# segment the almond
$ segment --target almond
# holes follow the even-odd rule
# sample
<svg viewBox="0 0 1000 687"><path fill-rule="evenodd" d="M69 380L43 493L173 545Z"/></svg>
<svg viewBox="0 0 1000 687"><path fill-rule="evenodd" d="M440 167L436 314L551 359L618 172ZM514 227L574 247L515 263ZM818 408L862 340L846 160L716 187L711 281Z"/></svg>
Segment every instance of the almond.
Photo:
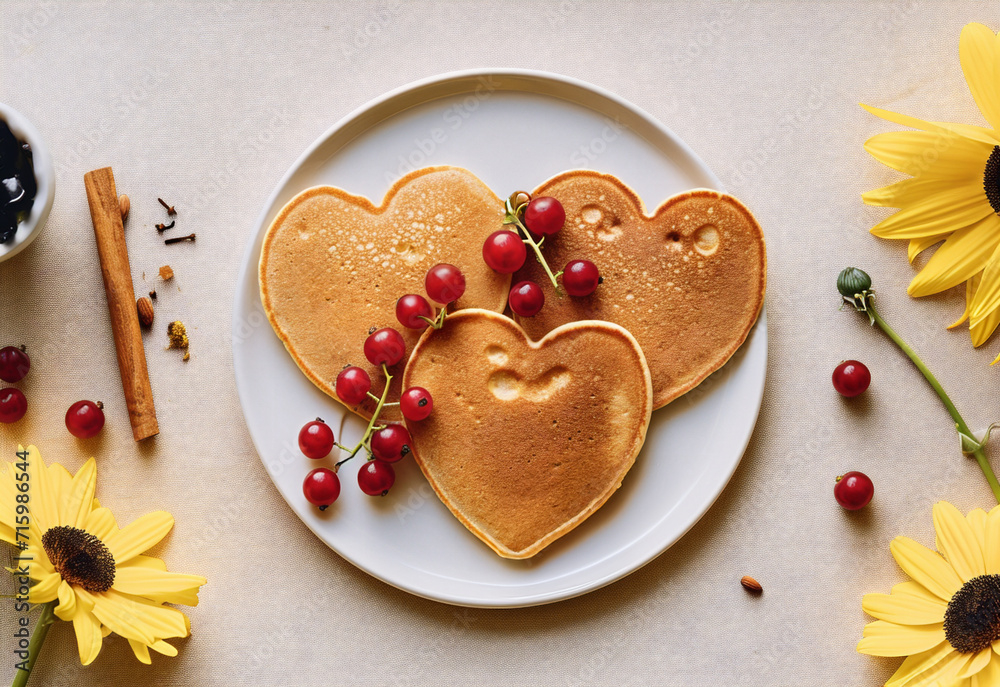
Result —
<svg viewBox="0 0 1000 687"><path fill-rule="evenodd" d="M143 297L137 300L137 311L140 324L144 327L149 327L152 325L154 318L154 312L151 300L147 297Z"/></svg>
<svg viewBox="0 0 1000 687"><path fill-rule="evenodd" d="M119 198L119 202L121 215L123 223L127 220L129 214L130 208L130 201L128 195L122 194Z"/></svg>
<svg viewBox="0 0 1000 687"><path fill-rule="evenodd" d="M748 576L743 576L740 581L741 585L749 591L756 593L761 593L763 589L762 585L752 577Z"/></svg>

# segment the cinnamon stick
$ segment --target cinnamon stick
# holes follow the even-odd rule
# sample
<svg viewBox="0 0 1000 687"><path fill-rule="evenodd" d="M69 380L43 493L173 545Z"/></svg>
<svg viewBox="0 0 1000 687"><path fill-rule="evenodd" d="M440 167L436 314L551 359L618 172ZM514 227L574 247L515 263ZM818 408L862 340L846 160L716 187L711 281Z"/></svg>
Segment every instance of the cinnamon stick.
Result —
<svg viewBox="0 0 1000 687"><path fill-rule="evenodd" d="M134 438L137 443L159 433L136 306L119 200L111 167L107 167L86 173L84 178L102 270L120 372Z"/></svg>

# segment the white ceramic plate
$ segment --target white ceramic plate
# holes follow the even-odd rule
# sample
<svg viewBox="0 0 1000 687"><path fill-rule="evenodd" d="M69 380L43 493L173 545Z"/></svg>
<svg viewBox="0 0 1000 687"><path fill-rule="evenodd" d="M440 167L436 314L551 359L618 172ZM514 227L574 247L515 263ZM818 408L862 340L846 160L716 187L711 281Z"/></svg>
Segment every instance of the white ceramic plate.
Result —
<svg viewBox="0 0 1000 687"><path fill-rule="evenodd" d="M642 110L606 91L563 76L520 70L483 70L442 75L390 92L347 116L316 141L288 171L264 206L241 267L234 311L234 363L239 396L254 443L274 483L295 512L320 539L357 566L389 584L427 598L466 606L515 607L546 603L579 595L617 580L645 564L676 542L710 507L730 479L748 443L762 400L766 362L766 326L764 313L738 355L697 389L654 414L645 447L619 490L598 513L530 561L503 560L467 531L437 499L412 460L397 464L397 483L387 497L374 499L361 493L356 484L357 459L340 470L343 488L339 501L323 514L306 502L300 489L306 472L318 465L300 454L295 440L302 424L319 415L332 424L341 442L352 446L364 431L364 424L314 387L298 369L265 319L258 295L257 268L263 234L280 208L299 191L318 184L331 184L379 202L393 181L412 169L437 163L468 167L502 197L572 168L587 167L619 176L653 207L675 192L694 187L722 188L717 178L685 144Z"/></svg>

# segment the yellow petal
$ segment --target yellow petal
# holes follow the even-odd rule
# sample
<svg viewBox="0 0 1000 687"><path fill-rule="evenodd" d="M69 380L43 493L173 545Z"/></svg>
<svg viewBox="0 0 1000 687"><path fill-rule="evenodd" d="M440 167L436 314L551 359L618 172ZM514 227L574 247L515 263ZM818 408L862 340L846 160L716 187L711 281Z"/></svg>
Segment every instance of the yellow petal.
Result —
<svg viewBox="0 0 1000 687"><path fill-rule="evenodd" d="M946 178L957 180L982 181L982 173L994 145L973 140L951 133L904 131L877 134L864 143L865 150L879 161L893 169L917 178Z"/></svg>
<svg viewBox="0 0 1000 687"><path fill-rule="evenodd" d="M104 541L114 557L116 564L126 561L144 552L162 540L173 526L174 521L171 515L164 511L158 511L143 516L122 529L109 535Z"/></svg>
<svg viewBox="0 0 1000 687"><path fill-rule="evenodd" d="M995 687L1000 684L1000 658L993 657L987 665L976 675L972 677L972 687Z"/></svg>
<svg viewBox="0 0 1000 687"><path fill-rule="evenodd" d="M70 491L63 496L62 507L62 519L61 524L77 528L84 528L91 510L97 478L95 458L90 458L80 469L72 479Z"/></svg>
<svg viewBox="0 0 1000 687"><path fill-rule="evenodd" d="M907 290L910 296L921 297L940 292L961 284L983 270L994 251L1000 243L1000 216L991 213L977 223L954 232L934 254L926 265L912 280Z"/></svg>
<svg viewBox="0 0 1000 687"><path fill-rule="evenodd" d="M1000 58L1000 43L997 36L988 27L978 23L970 23L965 26L960 36L959 54L963 71L971 93L984 117L994 129L1000 129Z"/></svg>
<svg viewBox="0 0 1000 687"><path fill-rule="evenodd" d="M898 211L872 228L871 233L876 236L889 239L913 239L967 228L994 214L993 210L980 187L975 195L971 193L959 204L952 206L943 206L931 204L914 205Z"/></svg>
<svg viewBox="0 0 1000 687"><path fill-rule="evenodd" d="M113 589L128 594L145 597L157 602L176 603L194 606L198 601L197 593L199 588L207 582L206 578L200 576L167 572L145 567L121 567L116 572Z"/></svg>
<svg viewBox="0 0 1000 687"><path fill-rule="evenodd" d="M113 590L92 596L95 601L94 615L114 632L124 637L140 641L148 645L159 639L188 636L186 616L176 609L159 605L134 596L122 594Z"/></svg>
<svg viewBox="0 0 1000 687"><path fill-rule="evenodd" d="M87 517L84 527L86 531L103 540L118 530L117 523L110 509L103 507L98 507L91 511Z"/></svg>
<svg viewBox="0 0 1000 687"><path fill-rule="evenodd" d="M956 687L957 676L974 658L974 654L961 654L951 649L942 659L907 681L895 681L891 680L885 685L895 687Z"/></svg>
<svg viewBox="0 0 1000 687"><path fill-rule="evenodd" d="M54 524L67 524L64 515L66 507L66 501L65 497L69 494L72 488L73 476L65 467L57 463L46 466L49 473L49 480L51 487L57 495L58 519Z"/></svg>
<svg viewBox="0 0 1000 687"><path fill-rule="evenodd" d="M986 128L956 123L936 122L928 121L913 117L866 105L862 103L861 106L869 112L885 120L905 126L926 131L955 134L992 145L996 145L1000 140L995 131Z"/></svg>
<svg viewBox="0 0 1000 687"><path fill-rule="evenodd" d="M33 604L45 603L53 600L57 598L59 586L62 579L58 574L53 573L31 586L28 601Z"/></svg>
<svg viewBox="0 0 1000 687"><path fill-rule="evenodd" d="M147 645L141 642L130 639L128 641L137 659L142 663L150 665L151 661Z"/></svg>
<svg viewBox="0 0 1000 687"><path fill-rule="evenodd" d="M945 240L952 232L946 232L941 234L936 234L910 240L908 244L908 259L911 264L919 254Z"/></svg>
<svg viewBox="0 0 1000 687"><path fill-rule="evenodd" d="M863 636L856 649L860 653L879 656L905 656L926 651L935 647L946 639L942 623L931 625L901 625L878 620L865 625Z"/></svg>
<svg viewBox="0 0 1000 687"><path fill-rule="evenodd" d="M966 283L966 307L961 317L946 328L952 329L960 325L968 319L972 303L981 277L981 273L970 278Z"/></svg>
<svg viewBox="0 0 1000 687"><path fill-rule="evenodd" d="M960 679L970 677L982 671L991 661L993 654L992 648L989 647L976 653L971 660L956 676Z"/></svg>
<svg viewBox="0 0 1000 687"><path fill-rule="evenodd" d="M955 653L949 642L945 641L928 650L909 655L903 662L886 684L886 687L894 687L898 685L903 685L936 665L950 654Z"/></svg>
<svg viewBox="0 0 1000 687"><path fill-rule="evenodd" d="M922 585L929 591L948 602L954 594L962 585L962 581L951 565L941 556L907 537L900 536L891 541L890 550L902 570L914 580Z"/></svg>
<svg viewBox="0 0 1000 687"><path fill-rule="evenodd" d="M118 569L129 567L138 567L151 568L156 570L167 571L166 565L161 559L143 555L139 555L119 565Z"/></svg>
<svg viewBox="0 0 1000 687"><path fill-rule="evenodd" d="M81 664L90 665L100 652L103 637L100 623L92 613L84 610L78 605L75 613L72 618L73 626L77 641Z"/></svg>
<svg viewBox="0 0 1000 687"><path fill-rule="evenodd" d="M870 615L878 619L904 625L920 625L942 623L948 605L935 597L921 597L904 594L873 594L864 595L862 603L863 610Z"/></svg>
<svg viewBox="0 0 1000 687"><path fill-rule="evenodd" d="M148 647L151 649L163 655L170 656L177 656L178 652L176 648L163 640L159 640Z"/></svg>
<svg viewBox="0 0 1000 687"><path fill-rule="evenodd" d="M71 621L76 612L77 605L76 602L76 594L70 585L63 579L58 588L57 595L60 603L55 607L54 612L61 620L67 621Z"/></svg>
<svg viewBox="0 0 1000 687"><path fill-rule="evenodd" d="M987 517L985 538L984 541L984 561L987 574L1000 574L1000 506L996 506L990 511Z"/></svg>
<svg viewBox="0 0 1000 687"><path fill-rule="evenodd" d="M973 578L986 574L981 544L965 517L954 505L941 500L933 506L933 521L937 535L936 540L937 547L954 569L964 583Z"/></svg>
<svg viewBox="0 0 1000 687"><path fill-rule="evenodd" d="M889 185L868 191L862 194L863 203L873 206L903 208L924 202L938 194L952 196L963 193L964 184L956 184L955 179L931 177L914 177L900 180Z"/></svg>
<svg viewBox="0 0 1000 687"><path fill-rule="evenodd" d="M976 324L978 320L983 320L991 313L1000 307L1000 246L997 246L986 263L970 312L970 320L972 325Z"/></svg>
<svg viewBox="0 0 1000 687"><path fill-rule="evenodd" d="M976 508L969 512L966 518L977 539L981 544L985 542L985 536L987 516L986 511L980 508Z"/></svg>

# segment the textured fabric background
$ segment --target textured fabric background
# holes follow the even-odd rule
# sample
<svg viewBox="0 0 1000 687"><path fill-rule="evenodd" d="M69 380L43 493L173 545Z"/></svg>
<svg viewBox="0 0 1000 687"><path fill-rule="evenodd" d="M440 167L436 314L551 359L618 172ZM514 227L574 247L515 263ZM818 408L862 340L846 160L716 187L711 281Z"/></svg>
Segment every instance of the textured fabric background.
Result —
<svg viewBox="0 0 1000 687"><path fill-rule="evenodd" d="M176 529L157 549L173 570L201 573L209 578L179 657L141 666L121 638L110 638L93 666L80 668L71 626L59 622L50 634L31 685L483 684L648 685L832 685L881 683L899 662L854 653L864 622L860 598L904 579L887 552L890 538L901 533L933 546L930 505L943 497L965 511L993 499L974 464L961 457L950 421L927 385L889 342L837 307L834 276L850 262L874 274L884 314L925 357L976 429L1000 418L996 340L973 352L966 331L944 329L962 310L962 293L911 301L905 246L878 241L866 232L886 212L861 205L859 193L897 178L862 152L864 139L889 127L856 106L861 101L931 119L983 123L965 86L956 50L961 26L974 19L1000 29L996 2L778 3L429 2L409 3L32 3L4 0L0 22L0 99L32 119L52 148L58 174L56 201L46 229L31 248L0 266L0 344L26 343L35 364L24 385L30 415L13 429L0 425L0 452L9 460L18 441L38 443L46 457L75 469L92 453L99 458L99 496L123 523L159 507L176 516ZM508 611L462 610L412 597L371 578L327 549L302 525L273 488L248 438L232 380L230 319L235 279L251 225L278 179L304 148L343 114L392 88L442 71L485 66L538 68L568 74L612 90L653 114L678 133L757 214L768 240L770 365L760 421L740 468L715 507L680 543L640 571L600 592L546 607ZM156 330L146 340L162 435L136 447L128 428L82 178L85 171L109 164L132 201L128 241L137 290L146 291L160 265L171 263L178 277L159 289ZM99 439L77 443L63 428L64 410L81 397L108 403L108 426ZM833 478L848 469L862 469L876 481L876 501L862 513L846 514L832 499ZM832 367L848 356L866 360L875 378L867 396L845 404L829 385ZM164 248L151 226L162 218L157 195L177 205L184 230L198 231L198 243ZM181 318L191 327L192 361L163 348L163 324ZM12 676L11 611L0 612L0 684ZM751 598L737 582L746 573L763 582L765 595Z"/></svg>

